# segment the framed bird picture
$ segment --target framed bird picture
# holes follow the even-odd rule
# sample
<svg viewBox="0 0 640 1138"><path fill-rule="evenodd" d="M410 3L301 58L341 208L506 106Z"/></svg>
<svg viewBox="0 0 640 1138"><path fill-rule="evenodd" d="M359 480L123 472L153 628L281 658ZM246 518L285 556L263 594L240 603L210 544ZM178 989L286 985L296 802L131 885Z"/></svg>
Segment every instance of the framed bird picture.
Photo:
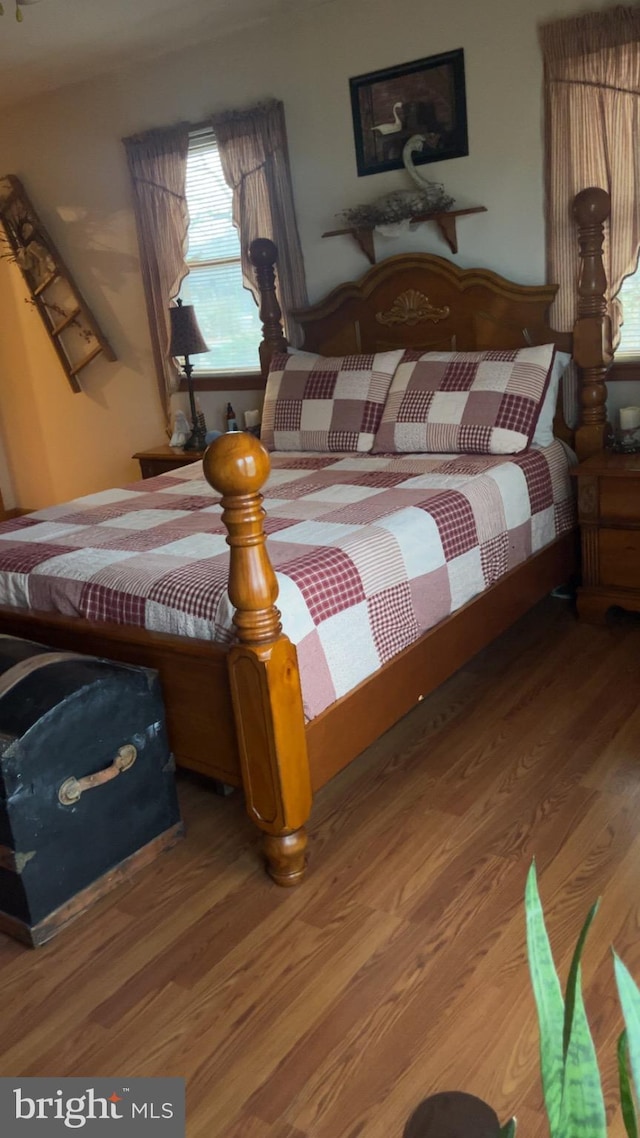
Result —
<svg viewBox="0 0 640 1138"><path fill-rule="evenodd" d="M468 142L463 48L351 78L350 87L358 175L363 176L403 168L402 149L412 135L422 135L424 140L421 151L413 160L418 164L441 161L469 154Z"/></svg>

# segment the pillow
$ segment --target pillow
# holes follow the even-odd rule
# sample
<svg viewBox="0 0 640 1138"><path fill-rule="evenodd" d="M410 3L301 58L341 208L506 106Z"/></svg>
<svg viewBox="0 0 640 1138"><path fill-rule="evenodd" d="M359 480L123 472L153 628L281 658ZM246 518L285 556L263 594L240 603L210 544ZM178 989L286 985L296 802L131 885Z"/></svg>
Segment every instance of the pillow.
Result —
<svg viewBox="0 0 640 1138"><path fill-rule="evenodd" d="M370 452L381 420L386 398L395 370L404 354L402 349L377 354L324 357L308 353L280 354L273 357L267 382L262 423L261 440L268 450Z"/></svg>
<svg viewBox="0 0 640 1138"><path fill-rule="evenodd" d="M560 382L564 382L564 374L571 361L571 356L567 353L556 351L547 389L536 425L532 441L533 444L543 447L549 446L554 441L553 424L557 405Z"/></svg>
<svg viewBox="0 0 640 1138"><path fill-rule="evenodd" d="M580 383L578 369L575 361L572 357L561 378L563 402L563 414L566 425L572 430L576 430L580 420Z"/></svg>
<svg viewBox="0 0 640 1138"><path fill-rule="evenodd" d="M373 448L374 452L402 452L508 454L522 452L531 441L546 391L555 351L554 345L548 345L503 351L491 350L478 352L428 353L406 352L394 376Z"/></svg>

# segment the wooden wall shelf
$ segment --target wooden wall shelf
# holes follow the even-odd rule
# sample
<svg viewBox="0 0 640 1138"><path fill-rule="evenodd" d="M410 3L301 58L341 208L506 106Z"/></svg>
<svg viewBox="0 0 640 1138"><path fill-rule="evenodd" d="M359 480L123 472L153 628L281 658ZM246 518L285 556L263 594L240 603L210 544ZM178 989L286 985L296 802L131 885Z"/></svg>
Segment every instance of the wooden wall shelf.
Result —
<svg viewBox="0 0 640 1138"><path fill-rule="evenodd" d="M411 224L431 221L435 222L453 254L458 252L456 225L457 217L488 211L483 206L469 208L438 213L415 215L410 220ZM375 229L367 228L348 227L329 231L322 234L322 238L340 235L352 235L367 258L372 265L376 263L374 240Z"/></svg>

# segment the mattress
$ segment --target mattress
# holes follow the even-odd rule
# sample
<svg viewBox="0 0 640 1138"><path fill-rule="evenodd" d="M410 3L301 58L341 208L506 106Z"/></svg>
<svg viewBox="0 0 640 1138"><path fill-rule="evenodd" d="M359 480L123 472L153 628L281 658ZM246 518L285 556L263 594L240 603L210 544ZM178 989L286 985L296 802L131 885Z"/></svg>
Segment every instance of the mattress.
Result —
<svg viewBox="0 0 640 1138"><path fill-rule="evenodd" d="M532 448L516 456L274 454L265 499L268 548L278 579L284 631L297 646L305 713L310 720L421 635L575 524L575 510L569 476L570 456L558 440L545 449ZM201 462L161 476L74 500L0 525L0 603L226 643L233 639L232 608L227 593L228 553L219 500L203 478Z"/></svg>

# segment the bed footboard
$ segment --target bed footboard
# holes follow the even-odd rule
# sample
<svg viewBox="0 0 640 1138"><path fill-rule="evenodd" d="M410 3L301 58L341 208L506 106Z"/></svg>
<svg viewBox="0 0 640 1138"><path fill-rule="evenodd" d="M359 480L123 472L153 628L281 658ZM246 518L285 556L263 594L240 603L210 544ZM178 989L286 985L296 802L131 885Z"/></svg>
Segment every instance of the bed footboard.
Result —
<svg viewBox="0 0 640 1138"><path fill-rule="evenodd" d="M281 886L297 885L305 874L307 837L304 827L311 809L312 794L296 648L282 632L280 614L275 604L278 592L277 580L266 550L261 489L269 474L269 456L257 439L245 432L232 432L219 437L208 449L203 462L206 480L222 497L222 519L227 528L230 550L229 595L235 610L234 620L238 641L229 651L228 664L246 804L249 816L264 834L263 847L270 876Z"/></svg>

